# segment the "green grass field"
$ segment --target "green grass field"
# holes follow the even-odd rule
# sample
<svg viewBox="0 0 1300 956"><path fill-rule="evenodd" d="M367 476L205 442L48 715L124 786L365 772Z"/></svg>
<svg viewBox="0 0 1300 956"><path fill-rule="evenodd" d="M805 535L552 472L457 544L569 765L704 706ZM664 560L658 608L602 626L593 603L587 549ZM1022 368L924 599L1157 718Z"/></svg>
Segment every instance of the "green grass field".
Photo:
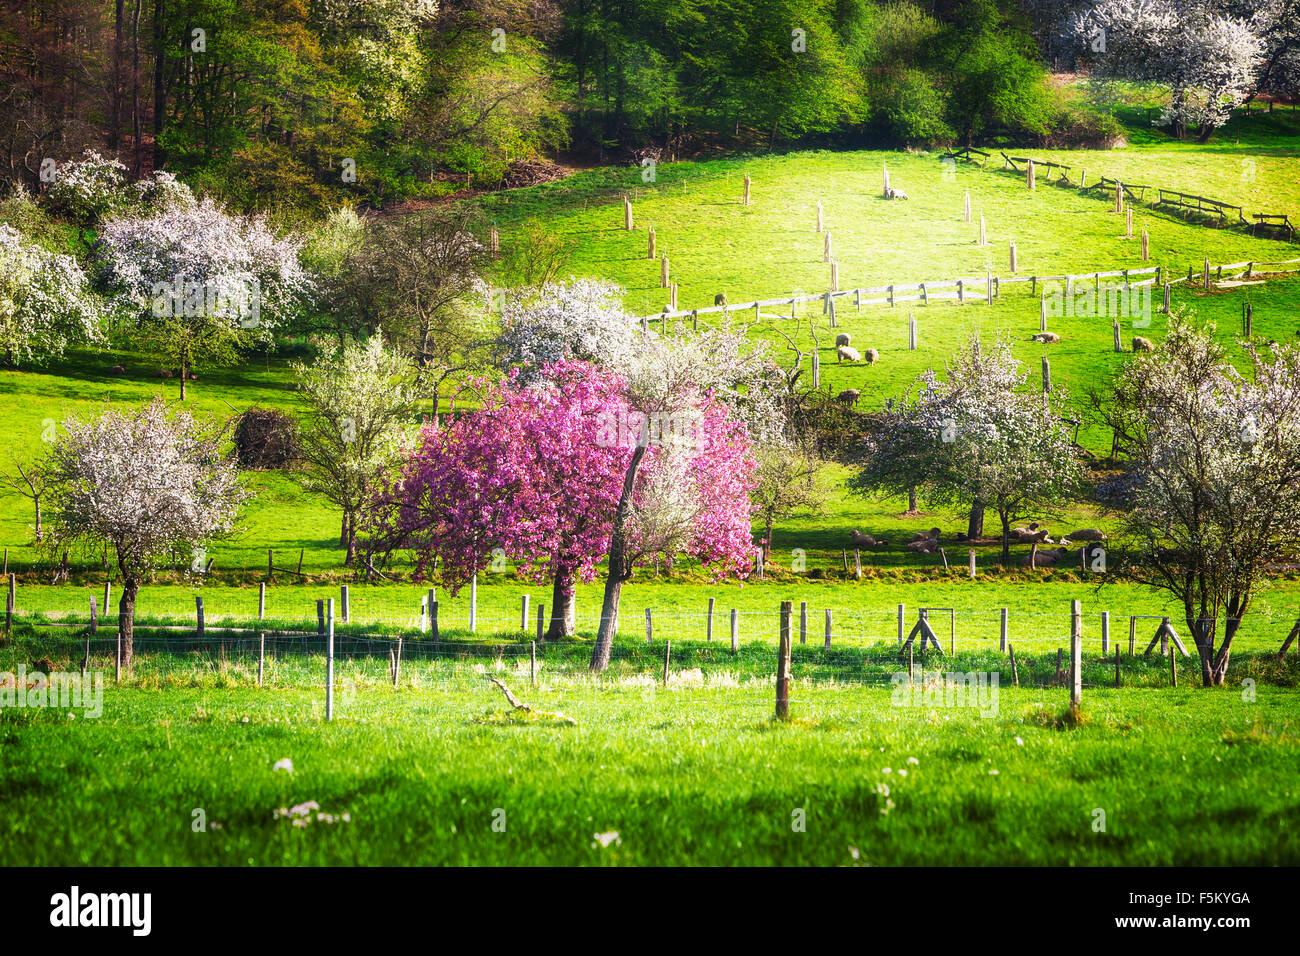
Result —
<svg viewBox="0 0 1300 956"><path fill-rule="evenodd" d="M527 658L480 666L409 662L397 690L387 684L380 661L342 671L337 720L325 725L320 686L250 688L247 670L161 680L144 661L136 684L106 689L102 717L34 709L0 711L0 864L178 865L423 864L595 865L889 864L1296 864L1300 847L1289 821L1300 806L1294 771L1300 751L1296 688L1261 684L1249 702L1238 683L1218 691L1159 688L1161 665L1127 664L1124 679L1138 688L1087 687L1082 726L1062 726L1063 687L1000 687L983 708L899 703L886 679L864 686L841 659L837 686L821 682L812 655L795 655L790 724L773 722L771 664L746 659L729 670L719 657L689 658L660 688L653 668L615 667L600 684L543 666L536 691L528 689ZM570 716L577 724L510 710L482 674L497 674L536 709ZM992 668L993 658L964 657L945 668ZM1105 662L1089 664L1084 677L1108 680ZM293 808L311 803L310 823L295 825ZM287 757L293 771L272 769Z"/></svg>

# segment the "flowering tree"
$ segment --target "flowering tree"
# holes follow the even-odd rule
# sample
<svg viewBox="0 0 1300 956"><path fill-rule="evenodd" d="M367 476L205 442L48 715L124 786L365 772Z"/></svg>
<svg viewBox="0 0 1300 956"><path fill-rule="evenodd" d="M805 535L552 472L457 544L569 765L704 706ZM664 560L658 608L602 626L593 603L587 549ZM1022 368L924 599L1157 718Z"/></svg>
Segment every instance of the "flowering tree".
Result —
<svg viewBox="0 0 1300 956"><path fill-rule="evenodd" d="M1156 588L1170 592L1182 602L1189 632L1195 636L1204 686L1223 685L1233 642L1268 565L1291 560L1300 532L1300 347L1275 346L1268 357L1247 346L1252 374L1240 375L1214 339L1212 326L1198 327L1175 314L1165 341L1154 352L1136 357L1118 376L1114 395L1130 409L1130 448L1135 486L1119 538L1137 557L1129 572ZM1216 652L1217 619L1224 616L1222 639Z"/></svg>
<svg viewBox="0 0 1300 956"><path fill-rule="evenodd" d="M185 412L169 417L164 401L156 399L148 405L126 412L111 410L89 420L70 418L63 423L66 432L53 446L46 461L51 532L48 539L54 552L76 544L91 549L108 545L115 553L122 586L119 608L119 621L126 663L131 662L134 610L137 594L147 575L178 548L191 548L230 532L245 494L239 483L236 461L221 448L220 435L204 430Z"/></svg>
<svg viewBox="0 0 1300 956"><path fill-rule="evenodd" d="M976 338L948 364L946 381L939 381L932 369L919 376L911 392L887 405L867 444L866 463L850 484L860 494L883 490L896 493L907 486L922 485L932 500L968 506L977 501L997 513L1002 525L1002 562L1009 562L1010 527L1015 520L1048 512L1071 496L1081 481L1080 457L1066 425L1054 408L1065 401L1060 391L1044 396L1018 390L1024 384L1025 374L1006 340L985 348Z"/></svg>
<svg viewBox="0 0 1300 956"><path fill-rule="evenodd" d="M502 310L502 331L498 339L498 359L504 366L518 369L523 381L534 380L545 366L565 360L577 360L596 363L617 369L626 366L640 336L635 319L621 304L622 289L612 283L582 279L517 292L507 300Z"/></svg>
<svg viewBox="0 0 1300 956"><path fill-rule="evenodd" d="M292 364L299 390L308 408L300 435L299 454L303 464L303 484L337 505L343 512L340 543L346 547L346 564L354 560L360 511L372 496L381 470L396 465L427 390L413 379L411 365L403 354L387 347L380 332L365 340L348 339L338 351L323 351L312 364Z"/></svg>
<svg viewBox="0 0 1300 956"><path fill-rule="evenodd" d="M769 361L763 351L745 349L743 332L725 328L672 337L645 338L624 360L622 397L628 415L619 428L629 430L633 447L626 464L611 533L600 625L590 667L594 673L607 669L617 625L622 587L645 557L687 552L710 564L719 575L744 572L752 551L749 494L756 480L751 435L757 433L769 440L780 432L779 399L758 393L759 384L769 382Z"/></svg>
<svg viewBox="0 0 1300 956"><path fill-rule="evenodd" d="M5 362L11 366L52 355L61 356L68 344L93 344L102 340L103 304L90 288L87 278L73 257L50 252L37 245L28 243L10 226L0 224L0 346Z"/></svg>
<svg viewBox="0 0 1300 956"><path fill-rule="evenodd" d="M617 377L582 362L562 362L547 368L545 378L527 385L516 371L502 384L472 383L482 394L482 409L454 416L445 429L425 428L419 445L381 489L371 507L368 528L374 549L387 553L400 548L414 551L419 575L425 573L434 557L442 558L443 580L454 592L485 566L495 548L521 561L520 574L536 579L551 578L553 591L547 640L575 634L574 591L577 580L592 581L599 558L606 552L628 447L605 439L606 423L620 414Z"/></svg>
<svg viewBox="0 0 1300 956"><path fill-rule="evenodd" d="M1172 127L1180 139L1188 126L1199 126L1198 140L1205 143L1229 118L1232 110L1246 100L1254 89L1265 46L1261 31L1266 28L1265 18L1252 16L1244 3L1235 11L1208 0L1104 0L1070 14L1065 28L1102 74L1168 85L1171 94L1161 120Z"/></svg>
<svg viewBox="0 0 1300 956"><path fill-rule="evenodd" d="M191 190L171 173L159 170L150 177L128 186L126 179L126 167L115 158L106 157L88 148L80 159L67 161L56 166L54 177L45 197L54 210L66 216L80 228L82 240L89 246L88 230L119 215L134 215L160 212L172 207L193 207L196 200Z"/></svg>
<svg viewBox="0 0 1300 956"><path fill-rule="evenodd" d="M98 248L106 280L121 306L148 316L147 333L159 354L178 368L181 399L185 399L187 374L197 365L230 362L250 335L268 336L274 327L294 312L312 289L312 283L299 263L297 240L277 237L263 220L229 215L209 199L196 203L172 202L150 216L112 218L101 230Z"/></svg>

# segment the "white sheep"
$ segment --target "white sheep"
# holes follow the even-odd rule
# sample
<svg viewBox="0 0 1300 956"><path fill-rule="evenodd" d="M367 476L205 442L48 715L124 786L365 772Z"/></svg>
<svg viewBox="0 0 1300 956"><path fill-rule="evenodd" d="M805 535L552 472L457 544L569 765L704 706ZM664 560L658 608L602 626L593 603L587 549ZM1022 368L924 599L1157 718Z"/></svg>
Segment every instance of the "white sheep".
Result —
<svg viewBox="0 0 1300 956"><path fill-rule="evenodd" d="M874 365L879 359L879 353L877 349L873 348L868 348L863 354L864 358L868 365Z"/></svg>
<svg viewBox="0 0 1300 956"><path fill-rule="evenodd" d="M836 347L851 345L851 334L846 332L837 334L835 342Z"/></svg>
<svg viewBox="0 0 1300 956"><path fill-rule="evenodd" d="M862 361L862 355L854 348L850 346L839 346L837 349L837 357L839 362L849 361L852 362L858 362Z"/></svg>

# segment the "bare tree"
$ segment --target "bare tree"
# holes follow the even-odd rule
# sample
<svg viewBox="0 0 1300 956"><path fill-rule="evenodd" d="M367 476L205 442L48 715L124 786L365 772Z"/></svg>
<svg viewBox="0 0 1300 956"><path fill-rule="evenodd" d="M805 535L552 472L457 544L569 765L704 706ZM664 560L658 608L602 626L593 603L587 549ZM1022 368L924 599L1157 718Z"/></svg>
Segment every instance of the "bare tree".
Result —
<svg viewBox="0 0 1300 956"><path fill-rule="evenodd" d="M50 474L45 461L25 462L12 455L13 472L3 476L3 482L21 495L31 500L34 507L34 542L40 543L43 539L42 502L50 488Z"/></svg>

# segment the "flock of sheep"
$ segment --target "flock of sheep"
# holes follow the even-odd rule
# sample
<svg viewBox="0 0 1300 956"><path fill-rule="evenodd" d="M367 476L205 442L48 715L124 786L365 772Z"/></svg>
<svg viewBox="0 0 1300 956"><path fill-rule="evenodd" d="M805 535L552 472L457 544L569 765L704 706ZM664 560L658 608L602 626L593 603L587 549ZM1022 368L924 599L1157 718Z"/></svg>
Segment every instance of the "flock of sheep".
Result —
<svg viewBox="0 0 1300 956"><path fill-rule="evenodd" d="M1068 549L1075 544L1087 544L1104 542L1107 538L1105 533L1095 528L1084 528L1069 533L1055 542L1047 529L1033 522L1028 526L1012 528L1008 538L1013 542L1023 544L1058 544L1056 548L1045 550L1036 550L1022 559L1021 564L1028 567L1032 560L1035 567L1051 566L1060 562L1068 556ZM936 554L941 546L941 530L937 527L924 531L917 531L904 545L906 550L915 554ZM888 540L863 533L855 529L850 534L850 546L855 549L884 547L888 546ZM973 543L966 534L960 532L955 535L955 543Z"/></svg>

